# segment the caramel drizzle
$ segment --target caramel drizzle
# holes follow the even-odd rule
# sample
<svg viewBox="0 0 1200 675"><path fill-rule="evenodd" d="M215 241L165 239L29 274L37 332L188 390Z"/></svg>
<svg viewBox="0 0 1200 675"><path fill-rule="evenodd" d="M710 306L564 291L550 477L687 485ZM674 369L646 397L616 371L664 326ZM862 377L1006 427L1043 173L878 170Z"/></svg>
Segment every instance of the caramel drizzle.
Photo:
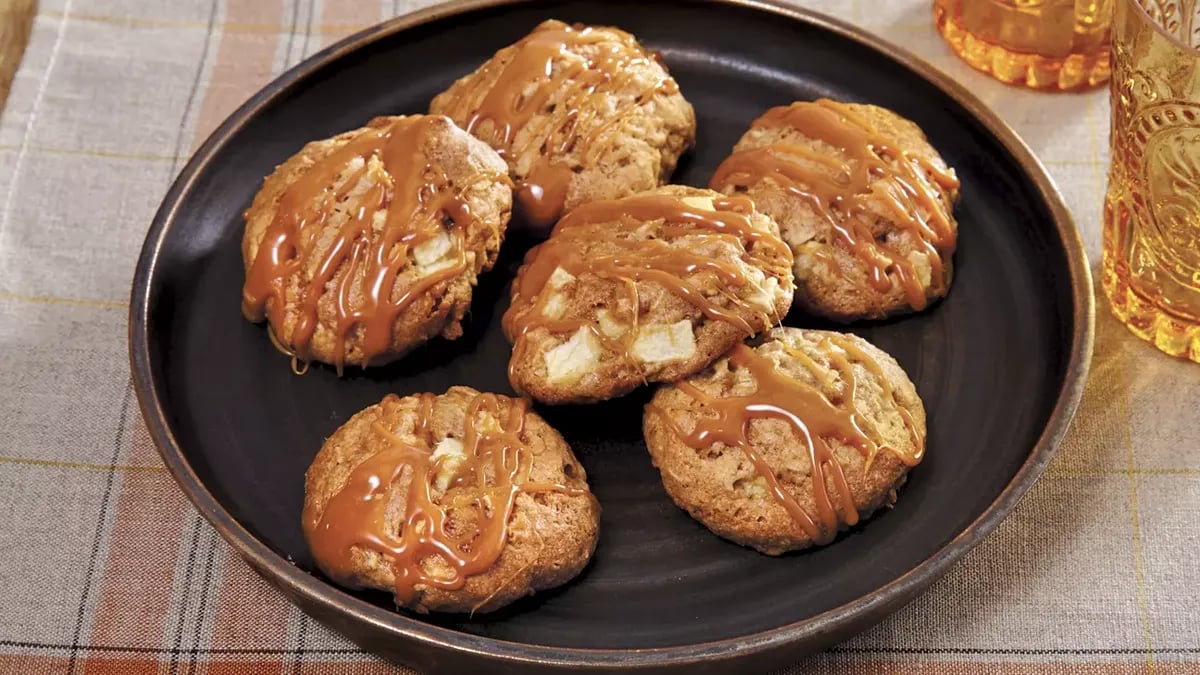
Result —
<svg viewBox="0 0 1200 675"><path fill-rule="evenodd" d="M319 324L319 304L324 294L333 292L337 345L335 365L340 373L345 360L347 338L356 327L362 331L362 365L390 351L394 325L400 314L431 288L461 274L469 265L462 236L472 216L462 194L471 186L453 186L442 171L434 167L423 151L437 118L409 117L376 124L307 169L284 191L248 273L243 292L242 313L253 322L267 318L275 335L282 335L286 319L285 302L291 280L299 276L298 290L301 295L290 340L297 361L311 361L309 346ZM457 259L442 269L404 284L397 284L400 275L409 268L410 249L448 230ZM340 202L356 209L325 245L330 217ZM387 178L370 185L354 202L352 195L361 182L368 179L371 158L379 159ZM317 246L326 246L309 279L304 282L304 263ZM361 167L347 174L355 157L364 160ZM330 289L331 283L344 264L349 269ZM387 209L382 227L376 221L376 215ZM497 180L505 177L480 175L476 180Z"/></svg>
<svg viewBox="0 0 1200 675"><path fill-rule="evenodd" d="M691 433L685 433L659 409L650 408L664 419L685 444L700 451L718 443L740 449L796 524L817 544L829 543L839 531L838 504L849 527L860 520L843 468L828 441L834 438L858 450L866 458L866 472L880 450L887 447L907 466L914 466L923 458L922 436L909 412L900 404L877 362L842 335L826 335L824 347L830 356L830 363L840 374L844 387L831 399L818 388L786 375L772 360L741 343L728 356L732 367L746 369L753 377L757 390L745 396L712 396L685 380L675 385L715 415L700 417ZM756 451L750 438L750 425L754 419L780 419L786 421L805 445L811 462L812 493L816 511L815 517L807 512L787 490L773 467ZM872 373L900 414L914 442L910 452L885 444L877 430L856 408L854 399L859 383L852 367L856 362ZM821 384L831 384L824 370L810 358L799 359Z"/></svg>
<svg viewBox="0 0 1200 675"><path fill-rule="evenodd" d="M802 199L830 226L844 246L868 266L873 288L882 293L892 289L891 273L901 285L910 305L917 310L925 309L928 300L910 260L892 254L878 243L860 216L869 215L871 204L882 204L901 226L912 233L929 259L934 280L943 275L944 259L955 251L956 233L942 198L942 191L958 188L959 182L952 172L935 165L927 159L895 147L895 141L880 132L845 104L823 99L773 108L753 123L752 128L791 128L843 151L845 160L798 145L782 143L735 152L720 165L709 184L716 190L732 187L747 188L768 177Z"/></svg>
<svg viewBox="0 0 1200 675"><path fill-rule="evenodd" d="M355 466L343 488L328 501L322 512L307 508L303 518L305 533L317 564L333 579L349 585L357 574L353 550L360 547L387 557L394 575L394 591L398 604L411 603L417 596L417 586L449 590L462 589L468 577L487 571L496 563L506 545L517 496L522 493L555 492L572 496L588 496L587 489L530 482L533 456L523 439L527 402L523 399L513 400L504 416L501 396L486 393L475 396L465 412L462 441L464 458L454 469L448 488L439 497L433 483L445 459L432 460L434 441L431 425L435 395L422 393L414 437L399 437L375 421L373 431L389 440L390 446ZM399 532L387 527L387 513L395 508L391 496L393 485L407 475L408 482ZM479 519L477 527L458 532L462 524L452 525L452 510L471 509ZM439 560L450 573L428 566L430 558ZM396 406L401 400L390 394L381 405ZM479 423L485 414L498 423Z"/></svg>
<svg viewBox="0 0 1200 675"><path fill-rule="evenodd" d="M746 264L762 264L747 260L747 248L764 247L774 254L775 261L783 261L770 274L786 278L790 253L783 241L769 232L754 228L749 219L754 203L742 197L716 198L712 210L697 208L672 195L646 194L615 200L592 202L572 210L556 225L549 239L529 251L514 283L513 300L502 321L505 332L521 348L517 338L541 327L554 334L571 333L585 327L608 349L635 363L629 351L636 336L640 302L636 282L653 282L700 310L709 319L728 322L751 336L773 322L773 308L763 309L739 297L736 292L750 282L736 266L710 257L695 250L669 245L669 240L686 235L707 239L724 239L740 247ZM587 274L623 283L628 290L632 316L615 318L632 326L620 340L607 337L591 319L551 318L542 312L553 293L543 292L558 267L576 277ZM702 285L690 282L690 278L706 270L715 274L719 284L719 297L727 299L730 306L723 306L705 294ZM637 239L632 236L649 221L663 220L657 239ZM592 245L600 241L618 249L615 253L596 255L588 252ZM746 315L763 317L760 325L751 322ZM515 354L510 364L521 360Z"/></svg>
<svg viewBox="0 0 1200 675"><path fill-rule="evenodd" d="M611 112L594 103L599 94L628 88L640 66L654 61L629 33L612 28L599 33L593 28L552 20L541 23L532 33L508 48L512 58L504 65L489 60L476 77L474 86L449 103L447 114L494 147L510 164L518 159L512 156L514 138L539 114L548 116L538 131L543 155L562 155L580 149L585 160L591 160L595 142L631 109L657 90L677 91L677 85L666 75ZM548 227L562 214L573 168L543 156L520 177L516 197L530 223ZM598 51L589 57L578 51L588 46ZM484 122L491 122L490 135L480 133Z"/></svg>

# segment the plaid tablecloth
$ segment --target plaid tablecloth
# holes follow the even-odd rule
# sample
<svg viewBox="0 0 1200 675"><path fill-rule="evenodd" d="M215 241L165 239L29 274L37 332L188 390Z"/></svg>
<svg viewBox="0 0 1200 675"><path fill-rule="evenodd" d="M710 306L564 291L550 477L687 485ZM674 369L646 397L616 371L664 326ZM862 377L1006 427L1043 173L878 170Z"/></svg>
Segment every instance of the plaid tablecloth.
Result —
<svg viewBox="0 0 1200 675"><path fill-rule="evenodd" d="M252 573L188 504L160 464L133 401L126 358L126 305L133 264L153 211L190 152L238 104L282 70L349 32L425 4L423 0L42 0L31 40L0 126L0 673L282 672L359 673L404 672L375 659L301 614ZM1200 673L1200 429L1200 367L1164 358L1117 325L1101 303L1095 361L1084 404L1067 441L1047 473L1003 526L926 594L878 627L789 671L825 673ZM805 3L860 24L920 54L970 87L1017 129L1050 169L1077 219L1093 263L1098 262L1100 209L1106 161L1107 93L1049 96L997 85L956 61L932 28L929 0L824 0Z"/></svg>

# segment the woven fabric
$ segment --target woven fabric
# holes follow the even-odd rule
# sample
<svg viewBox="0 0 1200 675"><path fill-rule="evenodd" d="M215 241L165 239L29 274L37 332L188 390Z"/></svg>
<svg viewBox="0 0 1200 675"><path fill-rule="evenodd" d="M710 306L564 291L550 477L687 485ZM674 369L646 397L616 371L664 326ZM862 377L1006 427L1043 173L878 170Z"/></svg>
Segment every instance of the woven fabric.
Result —
<svg viewBox="0 0 1200 675"><path fill-rule="evenodd" d="M164 471L132 400L126 354L126 303L133 264L156 205L192 150L236 106L286 67L354 30L428 3L417 0L43 0L0 127L0 523L0 673L239 672L382 673L407 671L378 661L303 615L257 577L192 509ZM843 645L787 670L796 673L1200 673L1200 567L1195 523L1200 516L1200 367L1171 360L1138 341L1110 317L1101 301L1095 361L1082 409L1057 459L1012 516L927 593L882 624ZM1098 260L1108 117L1106 91L1072 95L1037 94L999 85L957 61L932 28L929 0L822 0L806 3L871 30L916 52L973 90L1019 132L1051 171L1075 216L1094 265Z"/></svg>

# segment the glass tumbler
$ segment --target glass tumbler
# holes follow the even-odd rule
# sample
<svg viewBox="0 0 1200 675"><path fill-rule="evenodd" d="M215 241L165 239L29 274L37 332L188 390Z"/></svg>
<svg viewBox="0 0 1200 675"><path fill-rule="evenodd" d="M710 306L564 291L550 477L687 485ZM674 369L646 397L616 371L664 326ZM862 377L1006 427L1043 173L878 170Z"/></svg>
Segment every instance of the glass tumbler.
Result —
<svg viewBox="0 0 1200 675"><path fill-rule="evenodd" d="M955 53L970 65L1006 83L1048 90L1076 90L1099 86L1109 79L1109 32L1113 0L934 0L935 24Z"/></svg>
<svg viewBox="0 0 1200 675"><path fill-rule="evenodd" d="M1102 283L1114 314L1135 333L1166 353L1200 362L1200 13L1199 0L1116 0L1113 31L1112 117L1110 139L1112 153L1104 211Z"/></svg>

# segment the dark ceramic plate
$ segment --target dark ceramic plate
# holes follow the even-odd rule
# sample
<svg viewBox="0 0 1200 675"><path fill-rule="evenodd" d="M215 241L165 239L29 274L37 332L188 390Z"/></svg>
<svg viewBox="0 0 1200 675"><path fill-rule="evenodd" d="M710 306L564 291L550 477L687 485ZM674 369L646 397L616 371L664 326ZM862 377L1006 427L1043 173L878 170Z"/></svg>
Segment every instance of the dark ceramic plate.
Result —
<svg viewBox="0 0 1200 675"><path fill-rule="evenodd" d="M1076 231L1048 176L1023 144L982 103L914 57L835 21L768 2L559 0L513 3L486 0L442 6L372 28L312 57L253 97L215 132L181 173L153 223L138 264L132 297L131 349L138 399L165 462L192 501L249 562L310 613L368 648L421 668L446 671L484 665L515 670L572 668L757 669L779 665L863 630L913 597L1001 522L1047 464L1078 402L1090 351L1093 309L1090 280ZM853 328L897 358L914 380L931 416L927 459L913 472L895 507L818 550L773 559L716 538L674 506L664 494L640 437L641 409L649 391L590 408L538 408L574 447L604 508L600 543L593 563L577 581L490 615L421 617L393 610L386 594L345 593L316 575L300 529L303 472L326 436L357 411L391 392L443 391L455 383L508 394L505 368L509 350L498 326L520 250L512 245L479 287L463 339L434 342L393 366L336 377L331 368L317 367L297 378L260 327L239 316L242 216L263 176L308 141L362 125L374 115L424 112L431 96L548 17L623 26L662 54L700 118L697 148L682 164L675 182L701 186L751 120L770 106L823 96L885 105L918 122L962 180L957 277L948 299L921 315ZM794 313L786 323L807 327L816 323Z"/></svg>

